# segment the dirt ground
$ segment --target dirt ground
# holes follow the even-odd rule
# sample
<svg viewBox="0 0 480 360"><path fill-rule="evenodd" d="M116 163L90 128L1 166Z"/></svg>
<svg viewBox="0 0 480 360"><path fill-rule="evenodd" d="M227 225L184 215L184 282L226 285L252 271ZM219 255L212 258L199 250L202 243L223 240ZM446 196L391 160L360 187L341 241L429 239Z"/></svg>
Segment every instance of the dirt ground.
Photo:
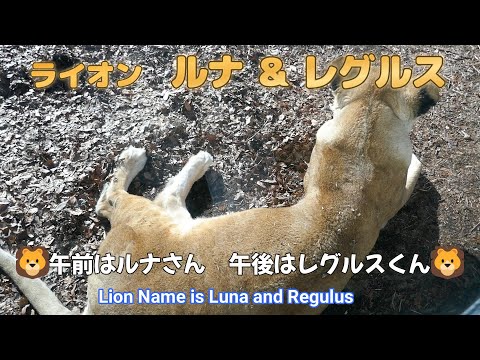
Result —
<svg viewBox="0 0 480 360"><path fill-rule="evenodd" d="M307 90L304 79L305 55L316 55L319 68L342 54L400 54L405 66L413 66L417 55L441 54L445 60L442 75L447 81L439 102L431 111L418 119L411 136L415 152L425 166L410 202L385 226L372 253L391 259L402 252L408 260L418 253L421 263L428 264L430 252L438 245L456 245L465 250L465 273L456 279L446 280L418 273L402 275L388 269L384 274L359 272L346 287L355 293L354 305L330 306L323 314L459 314L480 295L480 176L478 170L480 151L480 46L469 46L0 46L0 247L12 252L31 241L63 254L94 252L109 226L95 215L94 208L106 176L111 173L116 155L129 144L147 148L149 159L145 169L131 186L130 192L152 198L170 176L176 173L191 155L203 149L214 155L215 165L194 187L188 199L188 206L193 215L209 216L256 207L286 206L297 202L303 194L302 182L317 129L333 116L329 108L332 98L328 89ZM114 84L123 74L115 69L110 85L105 91L89 85L85 74L80 76L78 90L69 90L62 82L47 90L35 90L29 74L33 62L53 60L59 69L67 69L76 63L97 64L106 59L115 66L121 62L131 67L139 64L144 69L138 81L122 90ZM174 89L169 82L175 75L174 61L177 54L195 54L203 66L225 53L244 61L244 70L233 75L229 85L217 90L208 83L196 90ZM44 279L67 307L84 309L86 297L86 277L50 273ZM259 60L268 54L283 59L291 87L267 89L258 83ZM26 299L4 274L0 273L0 314L30 314L34 312Z"/></svg>

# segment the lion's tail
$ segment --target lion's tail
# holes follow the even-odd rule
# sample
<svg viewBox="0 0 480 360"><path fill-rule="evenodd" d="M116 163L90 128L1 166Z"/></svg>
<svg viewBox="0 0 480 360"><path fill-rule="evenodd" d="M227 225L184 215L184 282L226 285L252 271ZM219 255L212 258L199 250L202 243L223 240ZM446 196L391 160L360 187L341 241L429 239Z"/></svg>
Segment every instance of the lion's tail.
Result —
<svg viewBox="0 0 480 360"><path fill-rule="evenodd" d="M54 314L73 314L69 309L62 305L55 295L47 286L44 282L39 279L28 279L17 274L16 267L16 261L15 257L0 248L0 267L13 281L27 298L39 314L51 315Z"/></svg>

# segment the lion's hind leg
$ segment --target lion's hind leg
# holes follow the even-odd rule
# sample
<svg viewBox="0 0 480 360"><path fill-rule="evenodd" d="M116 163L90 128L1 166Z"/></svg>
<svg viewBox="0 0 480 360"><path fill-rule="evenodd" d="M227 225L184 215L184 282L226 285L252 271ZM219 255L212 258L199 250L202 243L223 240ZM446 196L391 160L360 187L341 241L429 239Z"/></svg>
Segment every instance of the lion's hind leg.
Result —
<svg viewBox="0 0 480 360"><path fill-rule="evenodd" d="M145 150L130 146L120 154L118 164L111 181L105 185L96 206L96 213L100 216L110 219L112 211L115 206L115 202L119 195L127 193L128 188L133 180L144 167L147 159Z"/></svg>
<svg viewBox="0 0 480 360"><path fill-rule="evenodd" d="M165 187L157 196L154 201L154 203L162 208L172 215L173 218L178 222L191 220L191 216L186 208L185 200L193 184L203 176L211 164L213 160L211 155L205 151L201 151L190 158L187 163L177 175L170 179Z"/></svg>

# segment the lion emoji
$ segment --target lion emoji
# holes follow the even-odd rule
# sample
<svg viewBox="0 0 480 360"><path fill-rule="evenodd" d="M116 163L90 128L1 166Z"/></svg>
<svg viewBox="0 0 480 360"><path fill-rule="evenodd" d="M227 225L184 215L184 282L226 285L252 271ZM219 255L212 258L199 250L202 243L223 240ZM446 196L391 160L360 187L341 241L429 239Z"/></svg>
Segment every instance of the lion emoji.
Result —
<svg viewBox="0 0 480 360"><path fill-rule="evenodd" d="M16 254L16 268L19 275L33 279L43 276L47 274L49 269L49 255L45 248L41 246L35 246L31 247L20 247Z"/></svg>
<svg viewBox="0 0 480 360"><path fill-rule="evenodd" d="M449 279L457 277L463 274L464 270L464 252L458 248L454 247L445 248L437 246L431 253L431 270L432 274L438 277Z"/></svg>

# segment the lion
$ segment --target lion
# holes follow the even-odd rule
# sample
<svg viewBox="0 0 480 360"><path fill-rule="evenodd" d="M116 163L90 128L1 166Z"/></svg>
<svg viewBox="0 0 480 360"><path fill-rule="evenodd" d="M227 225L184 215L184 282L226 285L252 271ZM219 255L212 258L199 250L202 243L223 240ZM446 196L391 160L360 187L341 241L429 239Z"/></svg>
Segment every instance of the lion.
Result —
<svg viewBox="0 0 480 360"><path fill-rule="evenodd" d="M337 271L329 275L325 266L304 275L299 272L255 276L251 267L240 277L228 261L236 253L242 255L258 253L290 255L297 259L304 253L309 264L318 264L324 254L341 253L345 258L354 254L362 261L372 249L382 228L406 203L413 191L421 170L421 163L413 153L410 134L415 118L423 114L439 100L439 88L430 82L418 88L411 82L400 89L388 85L378 89L375 83L380 75L379 67L372 67L366 80L356 88L346 89L341 85L359 74L359 68L353 68L345 77L338 71L331 83L334 96L333 117L319 128L304 181L304 195L297 203L289 207L251 209L209 218L192 218L185 205L185 200L193 184L203 176L214 160L209 153L202 151L191 157L181 171L171 179L153 201L127 192L131 182L144 167L147 157L145 149L130 147L121 153L111 181L104 187L96 207L97 214L110 220L111 229L97 251L100 256L124 257L129 254L133 262L151 255L166 256L172 253L185 260L193 254L194 260L205 267L204 273L180 271L173 275L167 273L162 265L152 267L147 276L141 271L129 273L115 271L108 274L94 273L88 277L86 314L319 314L328 304L315 308L305 304L294 303L254 305L250 303L214 304L207 301L201 304L183 303L167 304L113 303L99 297L108 291L135 296L141 289L189 294L191 288L206 295L212 289L216 292L272 292L281 289L296 289L301 292L316 292L341 291L354 273ZM12 269L11 255L0 250L0 266L17 284L40 314L69 313L43 282L20 278ZM342 58L332 63L339 70L346 59Z"/></svg>
<svg viewBox="0 0 480 360"><path fill-rule="evenodd" d="M453 248L447 250L441 247L437 247L431 254L432 262L432 273L436 276L447 278L454 278L461 275L463 273L464 265L463 260L464 256L463 251Z"/></svg>
<svg viewBox="0 0 480 360"><path fill-rule="evenodd" d="M47 251L41 247L20 247L16 254L17 262L16 269L18 274L32 278L32 279L46 275L48 272L48 264L49 256Z"/></svg>

